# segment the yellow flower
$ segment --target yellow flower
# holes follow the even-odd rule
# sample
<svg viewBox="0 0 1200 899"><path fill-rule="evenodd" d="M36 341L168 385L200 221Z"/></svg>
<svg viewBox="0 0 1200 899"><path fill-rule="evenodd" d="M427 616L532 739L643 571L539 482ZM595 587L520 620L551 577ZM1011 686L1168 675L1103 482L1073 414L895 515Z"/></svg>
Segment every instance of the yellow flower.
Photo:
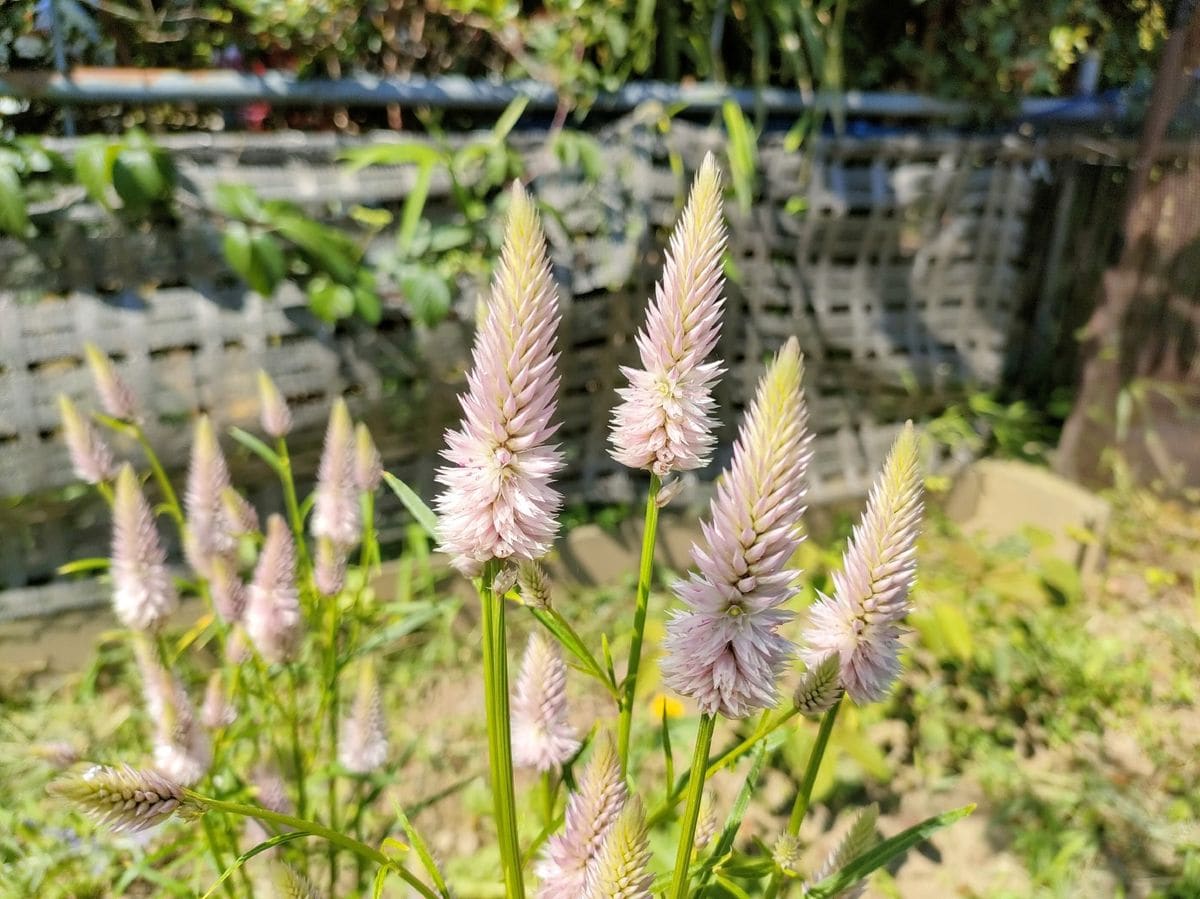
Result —
<svg viewBox="0 0 1200 899"><path fill-rule="evenodd" d="M684 704L678 699L660 692L655 695L651 702L651 708L656 720L661 720L664 715L669 718L678 718L683 716L685 712Z"/></svg>

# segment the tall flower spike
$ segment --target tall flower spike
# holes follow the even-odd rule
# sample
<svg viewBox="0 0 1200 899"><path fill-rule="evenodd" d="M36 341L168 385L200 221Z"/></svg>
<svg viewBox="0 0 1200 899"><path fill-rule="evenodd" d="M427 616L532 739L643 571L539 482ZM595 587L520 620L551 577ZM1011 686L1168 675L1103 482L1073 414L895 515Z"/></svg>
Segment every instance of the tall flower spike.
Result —
<svg viewBox="0 0 1200 899"><path fill-rule="evenodd" d="M793 695L794 706L802 715L813 716L822 714L834 705L844 692L840 680L840 660L836 655L831 654L814 667L808 669L803 675Z"/></svg>
<svg viewBox="0 0 1200 899"><path fill-rule="evenodd" d="M221 499L226 527L231 535L235 537L240 537L255 533L259 527L259 521L257 512L252 504L233 488L229 487L222 491Z"/></svg>
<svg viewBox="0 0 1200 899"><path fill-rule="evenodd" d="M295 548L290 530L281 515L273 514L268 521L266 536L249 590L243 624L255 648L268 662L279 663L290 661L297 647L301 622L299 599L295 577Z"/></svg>
<svg viewBox="0 0 1200 899"><path fill-rule="evenodd" d="M378 487L382 478L383 463L379 452L366 425L360 422L355 427L355 447L354 480L355 486L360 492L373 493Z"/></svg>
<svg viewBox="0 0 1200 899"><path fill-rule="evenodd" d="M316 587L324 596L334 596L340 593L344 585L348 560L346 552L327 537L317 538L313 576Z"/></svg>
<svg viewBox="0 0 1200 899"><path fill-rule="evenodd" d="M859 812L846 833L805 886L805 893L814 886L834 874L847 864L876 845L875 827L878 815L878 806L873 804ZM836 894L837 899L857 899L865 892L866 882L863 880Z"/></svg>
<svg viewBox="0 0 1200 899"><path fill-rule="evenodd" d="M342 723L339 744L339 763L354 774L365 775L380 769L387 762L388 746L382 700L373 665L368 656L359 667L358 683L351 711Z"/></svg>
<svg viewBox="0 0 1200 899"><path fill-rule="evenodd" d="M910 610L909 596L916 572L915 544L922 511L921 486L916 435L910 421L897 439L869 496L866 511L854 530L843 560L843 570L833 574L834 596L822 596L812 607L804 636L803 658L811 668L833 653L840 659L841 679L848 695L860 705L883 699L899 674L900 638L903 632L900 622Z"/></svg>
<svg viewBox="0 0 1200 899"><path fill-rule="evenodd" d="M178 605L178 597L150 508L143 495L132 467L125 464L117 477L113 507L113 534L110 572L112 577L114 610L118 618L125 626L138 631L157 630Z"/></svg>
<svg viewBox="0 0 1200 899"><path fill-rule="evenodd" d="M579 899L585 889L588 866L597 855L605 837L625 805L627 792L618 757L610 739L604 738L597 741L591 758L579 778L576 791L568 797L563 830L549 839L535 870L541 881L537 895L541 899Z"/></svg>
<svg viewBox="0 0 1200 899"><path fill-rule="evenodd" d="M155 726L154 750L155 770L182 786L191 786L198 782L208 770L212 760L211 745L205 732L200 726L186 691L175 675L162 665L152 644L140 636L133 644L142 678L147 711Z"/></svg>
<svg viewBox="0 0 1200 899"><path fill-rule="evenodd" d="M648 469L662 477L672 472L701 468L708 463L714 442L715 404L712 392L722 372L719 361L707 361L720 336L723 303L722 259L727 239L723 220L721 175L713 157L707 154L693 183L689 199L671 239L663 274L637 340L642 368L621 367L630 385L617 391L622 400L614 411L610 438L613 459L632 468Z"/></svg>
<svg viewBox="0 0 1200 899"><path fill-rule="evenodd" d="M555 412L558 386L556 340L560 316L542 229L532 200L518 183L513 189L500 263L495 274L485 323L476 335L467 393L460 397L463 414L460 430L447 431L443 457L449 464L438 472L443 491L438 499L440 550L450 555L457 570L475 577L491 559L534 560L548 552L557 533L561 496L552 486L552 479L563 466L562 452L548 442L558 427L550 422Z"/></svg>
<svg viewBox="0 0 1200 899"><path fill-rule="evenodd" d="M226 697L220 669L212 671L206 686L205 696L201 712L201 720L204 726L211 730L227 727L235 722L237 718L236 710Z"/></svg>
<svg viewBox="0 0 1200 899"><path fill-rule="evenodd" d="M111 359L93 343L87 343L84 348L86 357L101 404L107 414L114 418L130 421L137 417L136 398L132 390L120 375Z"/></svg>
<svg viewBox="0 0 1200 899"><path fill-rule="evenodd" d="M195 423L184 503L188 530L185 552L189 563L197 573L209 578L211 561L215 557L228 555L236 549L236 539L232 533L224 508L223 493L230 488L230 473L210 419L207 415L201 415Z"/></svg>
<svg viewBox="0 0 1200 899"><path fill-rule="evenodd" d="M668 624L662 666L665 684L682 694L693 698L703 712L737 719L776 705L776 679L792 656L793 648L776 630L793 616L781 607L792 597L798 572L787 566L802 539L801 528L811 439L802 387L803 365L797 341L790 339L767 369L739 432L730 467L719 481L708 520L702 524L705 545L693 544L692 556L698 570L686 581L675 583L675 593L689 608L675 614Z"/></svg>
<svg viewBox="0 0 1200 899"><path fill-rule="evenodd" d="M327 538L340 548L347 549L359 542L361 519L357 491L354 484L355 442L352 422L345 401L338 397L331 409L318 471L311 530L315 538Z"/></svg>
<svg viewBox="0 0 1200 899"><path fill-rule="evenodd" d="M111 767L96 765L81 774L70 774L54 781L46 788L51 795L70 801L93 818L117 831L136 832L156 826L176 814L192 818L205 810L196 800L192 799L180 785L155 772L135 769L127 765Z"/></svg>
<svg viewBox="0 0 1200 899"><path fill-rule="evenodd" d="M74 472L79 479L90 484L97 484L110 480L116 473L112 452L91 422L81 415L72 401L64 394L59 394L58 401L63 428L63 438L68 450Z"/></svg>
<svg viewBox="0 0 1200 899"><path fill-rule="evenodd" d="M566 680L568 671L556 644L550 641L539 631L533 631L529 637L511 705L511 724L513 760L518 767L531 768L543 773L557 771L578 751L580 744L567 717Z"/></svg>
<svg viewBox="0 0 1200 899"><path fill-rule="evenodd" d="M293 423L291 412L285 399L274 382L264 370L259 370L258 375L258 388L260 407L260 421L264 431L270 436L276 438L283 438L291 431Z"/></svg>
<svg viewBox="0 0 1200 899"><path fill-rule="evenodd" d="M654 876L649 870L651 855L644 812L640 800L635 797L629 801L605 836L601 849L586 875L585 899L651 899Z"/></svg>
<svg viewBox="0 0 1200 899"><path fill-rule="evenodd" d="M240 622L244 613L246 601L246 590L232 558L218 556L212 559L209 566L209 589L214 608L226 623Z"/></svg>

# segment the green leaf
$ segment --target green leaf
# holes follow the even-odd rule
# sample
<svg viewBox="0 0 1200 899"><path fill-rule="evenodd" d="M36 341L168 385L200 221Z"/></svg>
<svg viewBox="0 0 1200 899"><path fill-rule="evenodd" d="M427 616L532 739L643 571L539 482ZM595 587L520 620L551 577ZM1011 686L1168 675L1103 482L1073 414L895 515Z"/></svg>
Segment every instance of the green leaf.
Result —
<svg viewBox="0 0 1200 899"><path fill-rule="evenodd" d="M665 774L665 781L668 791L675 779L673 754L671 742L666 703L663 703L661 719L660 742L664 758Z"/></svg>
<svg viewBox="0 0 1200 899"><path fill-rule="evenodd" d="M31 227L23 191L19 176L12 166L5 164L0 166L0 231L19 237L25 236Z"/></svg>
<svg viewBox="0 0 1200 899"><path fill-rule="evenodd" d="M394 801L393 807L411 845L432 880L434 885L442 895L449 895L449 891L444 878L432 856L427 845L413 825L399 804Z"/></svg>
<svg viewBox="0 0 1200 899"><path fill-rule="evenodd" d="M750 768L729 813L721 833L713 849L702 865L697 882L700 887L706 884L717 863L731 852L738 831L745 816L765 763L767 755L765 742L760 742L756 747Z"/></svg>
<svg viewBox="0 0 1200 899"><path fill-rule="evenodd" d="M416 493L408 485L388 472L383 472L384 479L405 507L425 531L428 536L435 541L439 540L437 530L437 518L435 514Z"/></svg>
<svg viewBox="0 0 1200 899"><path fill-rule="evenodd" d="M354 288L355 308L356 313L371 325L378 325L382 318L382 303L380 298L373 288L359 286Z"/></svg>
<svg viewBox="0 0 1200 899"><path fill-rule="evenodd" d="M232 222L227 227L222 239L222 249L226 262L237 276L253 289L257 290L255 269L253 263L253 252L250 233L246 226L240 222Z"/></svg>
<svg viewBox="0 0 1200 899"><path fill-rule="evenodd" d="M615 685L606 675L604 670L568 622L555 609L543 610L530 607L532 614L556 639L568 651L579 660L582 670L602 683L616 699L620 694Z"/></svg>
<svg viewBox="0 0 1200 899"><path fill-rule="evenodd" d="M308 255L318 268L343 285L353 284L356 276L359 252L353 241L335 230L291 212L285 212L271 217L271 222L280 234L295 244ZM351 296L349 303L352 312L353 301Z"/></svg>
<svg viewBox="0 0 1200 899"><path fill-rule="evenodd" d="M528 106L529 98L524 96L519 96L512 101L498 119L492 130L492 138L497 142L503 142L511 132Z"/></svg>
<svg viewBox="0 0 1200 899"><path fill-rule="evenodd" d="M108 571L110 560L104 557L82 558L59 566L56 570L56 575L67 576L86 572L99 571Z"/></svg>
<svg viewBox="0 0 1200 899"><path fill-rule="evenodd" d="M252 233L250 240L252 253L252 262L262 286L251 285L263 296L268 297L273 294L287 273L287 262L280 244L271 234L259 231Z"/></svg>
<svg viewBox="0 0 1200 899"><path fill-rule="evenodd" d="M230 427L229 434L238 442L265 461L276 473L283 474L283 463L279 456L259 438L237 427Z"/></svg>
<svg viewBox="0 0 1200 899"><path fill-rule="evenodd" d="M400 252L407 257L411 249L413 239L420 223L432 180L433 168L432 162L420 166L413 186L405 200L397 242Z"/></svg>
<svg viewBox="0 0 1200 899"><path fill-rule="evenodd" d="M353 289L344 284L333 281L325 275L318 275L310 280L307 287L310 307L317 316L329 324L349 317L355 312L356 300Z"/></svg>
<svg viewBox="0 0 1200 899"><path fill-rule="evenodd" d="M75 178L84 188L91 199L108 210L112 208L109 191L112 184L113 165L120 147L109 143L100 138L89 138L76 149L74 157L74 166Z"/></svg>
<svg viewBox="0 0 1200 899"><path fill-rule="evenodd" d="M846 889L918 844L926 840L939 830L971 814L976 806L971 804L932 817L879 844L848 863L834 874L812 887L806 895L806 899L831 899Z"/></svg>
<svg viewBox="0 0 1200 899"><path fill-rule="evenodd" d="M738 203L744 213L749 211L752 204L757 163L757 138L747 121L739 105L732 100L725 100L722 111L729 142L727 153L729 160L731 178Z"/></svg>
<svg viewBox="0 0 1200 899"><path fill-rule="evenodd" d="M256 192L250 186L242 184L223 184L215 186L213 201L217 209L225 216L245 221L260 221L263 216L263 206Z"/></svg>
<svg viewBox="0 0 1200 899"><path fill-rule="evenodd" d="M443 154L436 148L428 144L415 142L402 142L346 149L339 155L339 159L346 162L351 171L374 165L389 165L394 166L412 164L427 166L444 160Z"/></svg>
<svg viewBox="0 0 1200 899"><path fill-rule="evenodd" d="M172 181L168 165L163 155L148 147L127 146L119 151L112 167L112 183L126 211L135 216L145 213L153 204L169 197L172 187Z"/></svg>
<svg viewBox="0 0 1200 899"><path fill-rule="evenodd" d="M449 311L452 299L450 289L445 280L439 273L430 267L413 265L405 267L399 277L399 283L405 299L407 308L413 320L430 327L442 322Z"/></svg>
<svg viewBox="0 0 1200 899"><path fill-rule="evenodd" d="M238 870L250 859L276 846L301 838L311 836L306 831L290 831L272 837L238 856L234 863L223 872L220 877L207 892L203 895L202 899L210 899L221 885Z"/></svg>

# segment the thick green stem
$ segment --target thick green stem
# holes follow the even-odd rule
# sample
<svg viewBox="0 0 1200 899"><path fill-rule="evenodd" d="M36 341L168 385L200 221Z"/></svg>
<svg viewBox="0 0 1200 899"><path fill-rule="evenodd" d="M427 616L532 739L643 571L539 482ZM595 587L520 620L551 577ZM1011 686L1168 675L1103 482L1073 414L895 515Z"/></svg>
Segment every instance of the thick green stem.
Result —
<svg viewBox="0 0 1200 899"><path fill-rule="evenodd" d="M313 821L278 813L254 806L214 799L187 791L188 797L207 809L251 818L322 838L344 849L394 871L427 899L438 899L437 894L401 865L374 848Z"/></svg>
<svg viewBox="0 0 1200 899"><path fill-rule="evenodd" d="M618 751L622 775L627 772L632 725L632 715L636 697L637 683L652 576L658 518L658 506L657 499L662 480L656 475L651 474L645 512L634 621L627 672L625 679L618 726Z"/></svg>
<svg viewBox="0 0 1200 899"><path fill-rule="evenodd" d="M307 570L309 566L308 551L304 536L304 531L286 439L280 437L276 444L276 454L280 462L279 475L284 494L285 506L294 537L301 568Z"/></svg>
<svg viewBox="0 0 1200 899"><path fill-rule="evenodd" d="M699 731L697 735L688 787L687 800L681 826L671 890L669 895L675 899L687 899L689 883L688 871L693 850L698 819L707 769L707 760L715 728L715 716L701 715Z"/></svg>
<svg viewBox="0 0 1200 899"><path fill-rule="evenodd" d="M495 594L492 583L497 571L496 563L489 563L485 568L479 588L482 607L483 647L483 661L491 774L494 811L507 896L511 899L525 899L517 824L510 728L508 680L504 598Z"/></svg>

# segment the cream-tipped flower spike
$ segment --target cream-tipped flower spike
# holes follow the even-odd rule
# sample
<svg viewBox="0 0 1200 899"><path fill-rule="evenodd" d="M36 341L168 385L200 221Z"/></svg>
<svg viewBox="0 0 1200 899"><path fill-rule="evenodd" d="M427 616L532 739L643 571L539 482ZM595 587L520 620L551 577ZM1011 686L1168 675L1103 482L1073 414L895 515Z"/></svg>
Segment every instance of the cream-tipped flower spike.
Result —
<svg viewBox="0 0 1200 899"><path fill-rule="evenodd" d="M151 510L143 495L132 467L126 464L117 476L113 507L113 534L110 573L112 578L114 611L122 624L134 630L147 631L157 630L178 606L178 597Z"/></svg>
<svg viewBox="0 0 1200 899"><path fill-rule="evenodd" d="M568 796L563 829L548 841L535 870L541 881L536 896L540 899L580 899L585 889L588 868L599 852L605 837L626 804L627 791L615 748L610 739L602 738L597 741L590 759L577 781L577 790Z"/></svg>
<svg viewBox="0 0 1200 899"><path fill-rule="evenodd" d="M916 572L915 544L922 514L921 482L916 435L909 421L897 439L869 496L866 511L854 530L843 560L842 571L833 573L833 597L822 596L810 609L802 653L809 667L817 665L828 655L835 654L840 659L841 681L848 695L860 705L885 698L899 673L900 638L903 632L900 622L910 610L909 596Z"/></svg>
<svg viewBox="0 0 1200 899"><path fill-rule="evenodd" d="M878 805L872 804L859 813L835 848L829 854L821 866L804 886L805 895L814 886L837 872L847 864L872 848L877 842L875 828L878 816ZM859 899L865 891L867 881L863 880L837 893L835 899Z"/></svg>
<svg viewBox="0 0 1200 899"><path fill-rule="evenodd" d="M130 421L137 418L136 399L135 394L118 372L111 359L93 343L86 343L84 349L87 360L101 405L110 417Z"/></svg>
<svg viewBox="0 0 1200 899"><path fill-rule="evenodd" d="M327 537L319 537L316 542L313 575L315 586L324 596L334 596L340 593L345 583L348 562L347 553Z"/></svg>
<svg viewBox="0 0 1200 899"><path fill-rule="evenodd" d="M584 895L585 899L652 899L653 874L649 870L651 855L644 812L639 798L633 797L625 806L605 837L600 851L588 869Z"/></svg>
<svg viewBox="0 0 1200 899"><path fill-rule="evenodd" d="M817 716L824 713L836 703L843 693L840 677L840 659L832 653L804 673L793 694L794 706L800 713L809 716Z"/></svg>
<svg viewBox="0 0 1200 899"><path fill-rule="evenodd" d="M351 711L342 723L339 744L339 761L343 767L355 774L366 775L382 768L387 761L388 745L382 699L372 662L368 656L359 667L358 683Z"/></svg>
<svg viewBox="0 0 1200 899"><path fill-rule="evenodd" d="M494 277L485 323L476 335L467 392L460 397L463 414L460 429L446 432L445 466L438 471L442 492L436 502L439 519L440 549L450 556L456 569L469 576L477 576L485 563L493 559L527 561L546 555L557 533L561 497L551 482L564 465L562 454L550 441L557 427L553 422L558 386L556 342L560 315L543 233L533 201L518 183L513 189L501 258Z"/></svg>
<svg viewBox="0 0 1200 899"><path fill-rule="evenodd" d="M206 728L213 730L230 726L237 720L237 710L226 697L220 668L211 672L206 688L204 700L201 709L201 721Z"/></svg>
<svg viewBox="0 0 1200 899"><path fill-rule="evenodd" d="M768 367L740 429L730 467L719 481L708 521L701 523L705 542L691 547L697 571L673 588L688 608L669 620L661 665L666 685L696 701L703 713L739 718L776 705L776 679L793 655L793 645L778 633L778 628L793 616L782 607L793 596L798 572L787 566L802 539L801 527L811 440L802 386L803 365L798 344L793 337Z"/></svg>
<svg viewBox="0 0 1200 899"><path fill-rule="evenodd" d="M521 563L518 572L518 581L522 598L524 604L532 608L546 610L551 608L551 593L548 578L542 563L535 561Z"/></svg>
<svg viewBox="0 0 1200 899"><path fill-rule="evenodd" d="M301 623L299 597L295 577L295 548L290 530L281 515L273 514L268 520L266 536L249 590L243 623L252 643L266 661L276 663L290 661L296 651Z"/></svg>
<svg viewBox="0 0 1200 899"><path fill-rule="evenodd" d="M568 719L566 689L567 670L557 644L549 640L539 631L533 631L529 637L511 704L511 730L513 761L519 767L530 768L542 773L558 771L578 751L580 744Z"/></svg>
<svg viewBox="0 0 1200 899"><path fill-rule="evenodd" d="M291 412L285 399L274 382L264 370L259 370L257 379L260 407L260 421L264 431L270 436L276 438L283 438L291 431L293 423Z"/></svg>
<svg viewBox="0 0 1200 899"><path fill-rule="evenodd" d="M230 473L211 421L207 415L201 415L195 423L184 501L188 535L184 550L188 561L195 571L207 578L211 576L211 563L213 558L228 555L236 549L237 541L231 530L224 508L223 493L230 488Z"/></svg>
<svg viewBox="0 0 1200 899"><path fill-rule="evenodd" d="M63 428L63 436L76 476L86 483L98 484L112 479L116 473L112 452L91 422L81 415L72 401L64 394L59 394L58 401Z"/></svg>
<svg viewBox="0 0 1200 899"><path fill-rule="evenodd" d="M155 770L181 786L193 786L201 780L210 767L212 759L211 744L205 731L200 727L186 691L175 675L163 666L152 643L140 635L134 640L134 648L142 678L147 711L155 726L154 753Z"/></svg>
<svg viewBox="0 0 1200 899"><path fill-rule="evenodd" d="M127 765L113 766L95 765L82 774L72 774L60 777L46 787L50 794L69 801L93 818L117 831L141 831L162 823L174 815L193 816L203 813L203 806L189 796L184 788L157 772L135 769Z"/></svg>
<svg viewBox="0 0 1200 899"><path fill-rule="evenodd" d="M274 868L274 877L275 893L278 899L323 899L325 894L318 889L303 875L286 863L278 862Z"/></svg>
<svg viewBox="0 0 1200 899"><path fill-rule="evenodd" d="M369 430L365 424L360 422L355 426L355 443L354 482L357 489L364 493L373 493L379 486L382 479L383 469L382 459Z"/></svg>
<svg viewBox="0 0 1200 899"><path fill-rule="evenodd" d="M354 481L355 449L354 428L344 399L338 398L331 409L319 465L311 525L312 535L316 538L327 538L341 550L346 551L360 540L361 516L357 492Z"/></svg>
<svg viewBox="0 0 1200 899"><path fill-rule="evenodd" d="M713 157L707 154L695 179L685 209L671 238L664 270L637 341L642 368L621 367L630 385L617 391L622 399L614 411L610 437L613 459L632 468L649 470L659 475L700 468L708 463L715 440L715 402L712 393L722 371L719 361L707 361L719 339L724 300L722 260L727 238L723 219L721 175Z"/></svg>

